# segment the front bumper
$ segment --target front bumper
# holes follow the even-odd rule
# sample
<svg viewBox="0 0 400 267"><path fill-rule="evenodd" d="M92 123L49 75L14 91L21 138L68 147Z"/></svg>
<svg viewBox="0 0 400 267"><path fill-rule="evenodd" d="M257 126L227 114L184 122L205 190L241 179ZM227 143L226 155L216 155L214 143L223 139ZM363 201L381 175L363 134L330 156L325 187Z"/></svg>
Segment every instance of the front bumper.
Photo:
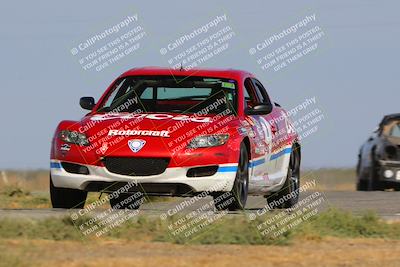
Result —
<svg viewBox="0 0 400 267"><path fill-rule="evenodd" d="M106 188L111 188L110 191L112 191L112 185L118 184L121 185L128 183L135 183L139 184L136 188L154 195L186 195L181 192L188 192L188 195L200 192L215 192L220 191L224 192L231 191L236 176L237 164L219 164L216 173L210 176L198 177L187 177L187 171L195 166L185 167L173 167L167 168L162 174L147 176L131 176L116 174L108 171L106 167L90 165L81 165L87 167L89 174L78 174L67 172L63 167L60 160L51 160L51 176L54 186L58 187L85 190L88 191L102 191Z"/></svg>
<svg viewBox="0 0 400 267"><path fill-rule="evenodd" d="M379 169L380 177L381 181L388 182L393 182L400 183L400 161L394 161L380 160L379 163L380 167Z"/></svg>

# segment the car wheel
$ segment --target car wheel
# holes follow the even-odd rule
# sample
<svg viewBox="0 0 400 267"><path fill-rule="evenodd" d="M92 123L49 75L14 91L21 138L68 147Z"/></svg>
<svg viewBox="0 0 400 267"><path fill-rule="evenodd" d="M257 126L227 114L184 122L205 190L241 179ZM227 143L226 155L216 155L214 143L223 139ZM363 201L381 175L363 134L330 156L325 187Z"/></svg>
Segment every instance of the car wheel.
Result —
<svg viewBox="0 0 400 267"><path fill-rule="evenodd" d="M367 190L370 191L377 191L382 190L384 189L383 184L379 179L378 169L378 165L374 159L374 155L372 155L373 159L373 161L370 168L369 177L367 184Z"/></svg>
<svg viewBox="0 0 400 267"><path fill-rule="evenodd" d="M362 160L361 155L359 155L356 169L356 174L357 178L356 189L358 191L367 191L368 189L368 180L364 179L362 179L363 175L363 169L361 165L362 164Z"/></svg>
<svg viewBox="0 0 400 267"><path fill-rule="evenodd" d="M248 170L249 166L248 152L246 147L243 142L240 146L240 153L237 172L236 173L235 181L232 190L229 192L223 192L213 195L214 200L214 204L217 210L228 210L232 211L237 210L244 209L247 201L248 193L248 186L249 174Z"/></svg>
<svg viewBox="0 0 400 267"><path fill-rule="evenodd" d="M130 209L134 210L135 209L139 209L141 204L144 202L144 197L143 193L139 192L129 194L125 193L121 193L119 194L115 197L110 197L109 201L112 208L113 209Z"/></svg>
<svg viewBox="0 0 400 267"><path fill-rule="evenodd" d="M400 185L398 184L397 183L394 187L395 192L396 191L400 191Z"/></svg>
<svg viewBox="0 0 400 267"><path fill-rule="evenodd" d="M271 195L266 197L269 204L275 203L272 208L290 208L294 206L298 201L299 197L300 177L300 154L297 148L293 148L290 158L287 175L285 182L281 189ZM286 199L285 201L283 196L291 196L289 197L285 197Z"/></svg>
<svg viewBox="0 0 400 267"><path fill-rule="evenodd" d="M52 181L51 174L50 176L50 194L52 206L54 208L59 208L70 209L74 208L81 209L83 208L87 197L87 192L85 191L74 189L65 188L61 188L55 187Z"/></svg>
<svg viewBox="0 0 400 267"><path fill-rule="evenodd" d="M367 191L368 189L368 181L363 179L361 179L359 178L356 185L356 190L359 191Z"/></svg>

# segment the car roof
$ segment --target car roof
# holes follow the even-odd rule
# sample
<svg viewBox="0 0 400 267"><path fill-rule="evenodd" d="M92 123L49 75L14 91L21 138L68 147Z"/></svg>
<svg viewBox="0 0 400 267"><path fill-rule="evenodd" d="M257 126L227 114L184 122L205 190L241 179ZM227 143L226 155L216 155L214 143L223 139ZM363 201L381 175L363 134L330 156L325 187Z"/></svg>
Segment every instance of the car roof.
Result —
<svg viewBox="0 0 400 267"><path fill-rule="evenodd" d="M242 78L250 76L250 77L254 77L254 75L246 71L240 70L231 69L201 68L196 68L188 70L184 70L161 67L142 67L138 68L134 68L127 71L119 77L134 76L144 76L148 75L155 76L161 76L165 75L172 76L203 76L208 77L223 78L239 80Z"/></svg>
<svg viewBox="0 0 400 267"><path fill-rule="evenodd" d="M381 125L386 124L388 121L393 120L400 120L400 113L395 113L391 114L385 115L381 122Z"/></svg>

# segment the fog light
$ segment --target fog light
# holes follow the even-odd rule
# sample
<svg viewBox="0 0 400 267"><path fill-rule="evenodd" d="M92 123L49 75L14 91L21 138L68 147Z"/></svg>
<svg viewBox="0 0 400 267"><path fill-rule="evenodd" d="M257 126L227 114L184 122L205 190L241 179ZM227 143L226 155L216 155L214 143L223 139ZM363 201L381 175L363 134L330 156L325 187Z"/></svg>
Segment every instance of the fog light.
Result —
<svg viewBox="0 0 400 267"><path fill-rule="evenodd" d="M217 171L218 169L218 165L214 165L212 166L199 167L191 168L187 171L187 177L201 177L210 176L214 175Z"/></svg>
<svg viewBox="0 0 400 267"><path fill-rule="evenodd" d="M389 178L393 177L394 173L392 170L385 170L384 172L384 176L385 178Z"/></svg>
<svg viewBox="0 0 400 267"><path fill-rule="evenodd" d="M83 166L78 164L66 162L61 162L61 164L64 170L70 173L79 174L88 175L89 173L89 169L85 166Z"/></svg>

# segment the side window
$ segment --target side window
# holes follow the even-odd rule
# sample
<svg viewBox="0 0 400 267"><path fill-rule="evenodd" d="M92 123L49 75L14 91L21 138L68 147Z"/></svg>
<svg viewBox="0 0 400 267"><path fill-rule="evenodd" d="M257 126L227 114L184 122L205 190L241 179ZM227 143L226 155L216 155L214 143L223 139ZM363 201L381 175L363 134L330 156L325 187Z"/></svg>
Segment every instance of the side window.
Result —
<svg viewBox="0 0 400 267"><path fill-rule="evenodd" d="M147 87L142 93L140 96L140 99L145 99L150 100L148 99L153 99L153 91L154 91L152 87Z"/></svg>
<svg viewBox="0 0 400 267"><path fill-rule="evenodd" d="M253 78L252 81L254 85L255 89L257 93L258 99L259 97L259 102L262 103L271 104L271 101L265 89L261 83L257 80Z"/></svg>
<svg viewBox="0 0 400 267"><path fill-rule="evenodd" d="M244 83L245 90L244 91L244 108L251 108L257 105L258 101L253 85L250 79L251 78L247 78Z"/></svg>

